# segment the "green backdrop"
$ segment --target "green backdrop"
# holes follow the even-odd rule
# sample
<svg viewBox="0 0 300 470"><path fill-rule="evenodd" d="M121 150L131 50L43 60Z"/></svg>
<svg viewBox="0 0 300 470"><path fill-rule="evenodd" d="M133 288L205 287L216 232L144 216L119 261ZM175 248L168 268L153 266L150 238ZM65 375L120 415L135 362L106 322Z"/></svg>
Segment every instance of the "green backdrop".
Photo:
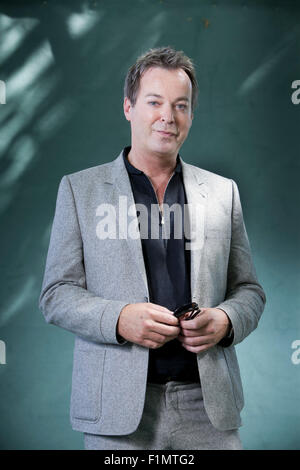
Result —
<svg viewBox="0 0 300 470"><path fill-rule="evenodd" d="M6 347L6 358L1 347L0 368L0 448L5 449L83 449L82 435L71 430L69 422L69 406L74 338L71 333L47 324L38 308L38 302L59 182L63 175L113 160L130 140L129 125L122 113L123 81L128 68L139 54L151 47L169 45L182 50L195 60L200 89L199 103L189 137L180 153L185 161L234 179L239 185L246 223L258 275L267 295L267 305L258 329L237 348L245 394L246 404L242 414L241 436L245 449L300 449L300 414L299 405L300 343L291 344L300 339L299 290L299 145L300 106L292 98L292 83L300 78L300 3L287 1L116 0L98 1L14 1L0 2L0 78L3 82L0 109L0 215L1 219L0 270L0 339Z"/></svg>

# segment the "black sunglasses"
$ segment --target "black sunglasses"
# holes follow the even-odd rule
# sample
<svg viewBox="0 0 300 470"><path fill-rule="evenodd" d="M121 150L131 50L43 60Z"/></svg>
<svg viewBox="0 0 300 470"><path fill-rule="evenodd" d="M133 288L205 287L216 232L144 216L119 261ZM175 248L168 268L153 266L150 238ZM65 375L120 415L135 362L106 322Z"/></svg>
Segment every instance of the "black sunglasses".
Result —
<svg viewBox="0 0 300 470"><path fill-rule="evenodd" d="M191 313L184 319L186 320L190 320L196 317L201 311L201 310L196 302L191 302L193 303L186 304L175 309L175 311L173 313L174 316L178 318L179 318L189 312Z"/></svg>

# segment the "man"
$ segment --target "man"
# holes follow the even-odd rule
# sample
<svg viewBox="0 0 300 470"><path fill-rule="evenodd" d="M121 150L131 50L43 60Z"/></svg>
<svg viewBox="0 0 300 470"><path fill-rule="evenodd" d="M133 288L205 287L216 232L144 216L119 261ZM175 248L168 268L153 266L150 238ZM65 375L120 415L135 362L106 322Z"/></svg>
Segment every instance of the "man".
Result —
<svg viewBox="0 0 300 470"><path fill-rule="evenodd" d="M178 153L191 127L197 95L197 82L191 60L182 53L169 48L157 48L141 56L128 72L125 83L124 113L131 126L131 147L126 147L114 161L65 176L60 183L40 303L47 322L55 324L75 333L75 342L71 405L71 420L73 429L84 432L86 449L242 449L238 429L241 424L240 413L243 406L243 393L234 345L240 342L256 328L265 303L264 293L256 278L243 219L237 186L233 181L185 163ZM178 319L174 314L175 308L195 301L200 307L200 313L192 320L185 315ZM171 206L185 216L177 218Z"/></svg>

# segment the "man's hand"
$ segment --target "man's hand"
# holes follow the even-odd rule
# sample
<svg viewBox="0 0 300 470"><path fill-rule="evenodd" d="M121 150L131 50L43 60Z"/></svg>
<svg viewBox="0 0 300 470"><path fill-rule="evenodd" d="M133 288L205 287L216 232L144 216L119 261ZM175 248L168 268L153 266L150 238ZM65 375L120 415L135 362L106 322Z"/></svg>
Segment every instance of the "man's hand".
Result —
<svg viewBox="0 0 300 470"><path fill-rule="evenodd" d="M229 318L223 310L216 308L201 308L201 312L197 317L192 320L180 320L181 332L177 339L182 343L183 347L189 351L197 353L209 349L220 341L228 333L230 326Z"/></svg>
<svg viewBox="0 0 300 470"><path fill-rule="evenodd" d="M118 322L117 328L117 332L120 336L129 341L151 349L155 349L161 347L167 342L177 337L180 332L179 324L179 320L175 317L171 311L164 307L149 302L147 303L138 303L126 305L121 311Z"/></svg>

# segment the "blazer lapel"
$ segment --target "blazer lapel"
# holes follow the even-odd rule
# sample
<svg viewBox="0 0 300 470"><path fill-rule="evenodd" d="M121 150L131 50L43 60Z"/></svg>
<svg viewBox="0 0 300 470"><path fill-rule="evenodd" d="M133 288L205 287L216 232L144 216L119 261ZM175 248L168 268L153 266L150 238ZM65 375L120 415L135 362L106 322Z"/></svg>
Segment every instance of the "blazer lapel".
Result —
<svg viewBox="0 0 300 470"><path fill-rule="evenodd" d="M113 191L112 202L115 206L116 210L117 226L118 230L120 227L120 238L126 240L133 260L139 272L144 283L149 297L148 285L142 249L140 234L138 227L138 220L135 209L135 203L129 177L123 160L123 150L108 168L111 171L107 171L106 182L114 186ZM128 229L130 226L130 234L128 234ZM130 214L128 212L131 207ZM134 236L130 236L133 232Z"/></svg>
<svg viewBox="0 0 300 470"><path fill-rule="evenodd" d="M187 164L180 158L183 172L183 178L186 194L188 206L188 211L190 230L189 228L191 241L189 245L191 257L191 293L193 298L196 291L197 282L200 274L200 269L201 259L205 237L205 226L206 210L208 194L208 190L203 177L201 171L196 171L191 165Z"/></svg>

